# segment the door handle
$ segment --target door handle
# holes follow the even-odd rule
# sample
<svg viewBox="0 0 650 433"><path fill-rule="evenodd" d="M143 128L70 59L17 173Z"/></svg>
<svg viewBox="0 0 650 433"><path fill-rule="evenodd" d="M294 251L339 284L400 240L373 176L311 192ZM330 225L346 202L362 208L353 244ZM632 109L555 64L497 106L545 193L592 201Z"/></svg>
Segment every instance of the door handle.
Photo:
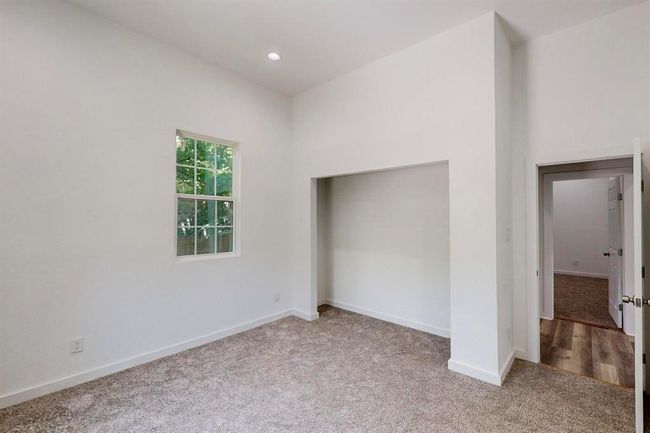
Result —
<svg viewBox="0 0 650 433"><path fill-rule="evenodd" d="M639 308L643 306L644 305L650 306L650 299L645 298L641 298L633 296L623 295L620 300L624 303L631 303L635 306Z"/></svg>
<svg viewBox="0 0 650 433"><path fill-rule="evenodd" d="M612 254L610 252L607 252L603 253L603 256L609 256Z"/></svg>

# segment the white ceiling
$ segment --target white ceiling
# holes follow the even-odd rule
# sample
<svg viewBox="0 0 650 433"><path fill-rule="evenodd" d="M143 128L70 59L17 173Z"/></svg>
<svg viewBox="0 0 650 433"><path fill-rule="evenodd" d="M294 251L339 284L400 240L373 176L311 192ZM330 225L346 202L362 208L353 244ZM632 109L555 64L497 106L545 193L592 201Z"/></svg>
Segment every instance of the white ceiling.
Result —
<svg viewBox="0 0 650 433"><path fill-rule="evenodd" d="M230 70L244 77L289 95L295 94L472 19L495 9L508 25L510 39L516 43L534 38L643 2L643 0L66 0L99 15L103 16ZM276 51L282 55L282 61L272 63L265 55L270 51Z"/></svg>

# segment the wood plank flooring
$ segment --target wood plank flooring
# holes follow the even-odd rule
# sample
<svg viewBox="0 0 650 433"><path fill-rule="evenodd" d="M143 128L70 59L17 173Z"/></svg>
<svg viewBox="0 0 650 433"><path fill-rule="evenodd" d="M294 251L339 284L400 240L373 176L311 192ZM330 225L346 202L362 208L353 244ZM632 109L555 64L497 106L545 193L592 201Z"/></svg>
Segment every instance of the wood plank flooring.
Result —
<svg viewBox="0 0 650 433"><path fill-rule="evenodd" d="M547 365L606 382L628 387L634 387L634 354L633 337L628 336L620 330L602 328L582 323L558 319L552 321L541 319L541 362Z"/></svg>

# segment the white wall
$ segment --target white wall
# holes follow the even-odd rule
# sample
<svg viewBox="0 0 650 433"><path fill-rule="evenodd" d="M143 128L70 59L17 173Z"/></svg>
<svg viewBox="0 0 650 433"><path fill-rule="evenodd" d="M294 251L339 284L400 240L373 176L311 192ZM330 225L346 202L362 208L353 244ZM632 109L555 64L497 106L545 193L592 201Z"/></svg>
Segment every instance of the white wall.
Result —
<svg viewBox="0 0 650 433"><path fill-rule="evenodd" d="M328 178L319 180L324 186L319 189L319 222L321 231L319 239L324 247L319 249L319 301L384 319L443 336L449 336L450 295L449 290L449 193L448 168L446 164L441 164Z"/></svg>
<svg viewBox="0 0 650 433"><path fill-rule="evenodd" d="M450 368L496 383L500 382L500 364L497 337L496 155L495 72L495 15L489 14L296 96L293 105L293 203L294 305L299 309L315 312L317 299L315 273L315 211L312 178L440 161L449 161L450 230L451 350Z"/></svg>
<svg viewBox="0 0 650 433"><path fill-rule="evenodd" d="M498 336L499 362L502 372L506 370L513 358L512 304L513 278L513 251L511 239L512 225L512 154L511 131L511 66L512 48L498 17L494 20L495 56L494 67L495 71L496 163L496 184L497 188L496 201L496 237L498 321Z"/></svg>
<svg viewBox="0 0 650 433"><path fill-rule="evenodd" d="M0 392L2 396L285 311L290 307L289 178L290 100L69 5L53 1L2 2L0 6L0 74L2 157L0 161L0 223L3 235L0 244ZM176 264L174 248L175 223L175 128L241 142L241 257ZM85 336L85 352L74 356L68 354L70 338ZM273 302L276 291L282 296L280 302Z"/></svg>
<svg viewBox="0 0 650 433"><path fill-rule="evenodd" d="M599 178L596 179L557 181L553 183L553 256L555 272L576 274L601 278L608 278L608 258L602 255L608 250L609 243L608 178Z"/></svg>
<svg viewBox="0 0 650 433"><path fill-rule="evenodd" d="M526 287L526 198L525 161L537 155L565 153L575 150L601 148L620 145L630 145L637 136L646 144L650 138L650 102L648 89L650 85L650 3L642 4L533 41L513 50L513 223L514 269L514 329L515 344L520 356L525 358L535 350L533 336L529 334Z"/></svg>

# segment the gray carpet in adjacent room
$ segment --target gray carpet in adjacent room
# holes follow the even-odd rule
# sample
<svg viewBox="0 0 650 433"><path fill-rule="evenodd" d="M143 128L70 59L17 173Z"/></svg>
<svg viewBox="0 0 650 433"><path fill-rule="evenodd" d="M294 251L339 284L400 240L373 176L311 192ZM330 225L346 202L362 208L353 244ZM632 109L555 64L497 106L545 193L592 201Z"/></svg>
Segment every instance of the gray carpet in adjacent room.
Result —
<svg viewBox="0 0 650 433"><path fill-rule="evenodd" d="M189 432L387 432L633 432L633 391L525 362L516 361L503 387L492 386L447 370L449 340L367 317L335 309L327 309L316 322L306 322L292 316L241 334L0 411L0 432Z"/></svg>
<svg viewBox="0 0 650 433"><path fill-rule="evenodd" d="M554 314L556 319L571 320L614 329L619 329L609 313L609 288L607 279L555 274L554 279Z"/></svg>

